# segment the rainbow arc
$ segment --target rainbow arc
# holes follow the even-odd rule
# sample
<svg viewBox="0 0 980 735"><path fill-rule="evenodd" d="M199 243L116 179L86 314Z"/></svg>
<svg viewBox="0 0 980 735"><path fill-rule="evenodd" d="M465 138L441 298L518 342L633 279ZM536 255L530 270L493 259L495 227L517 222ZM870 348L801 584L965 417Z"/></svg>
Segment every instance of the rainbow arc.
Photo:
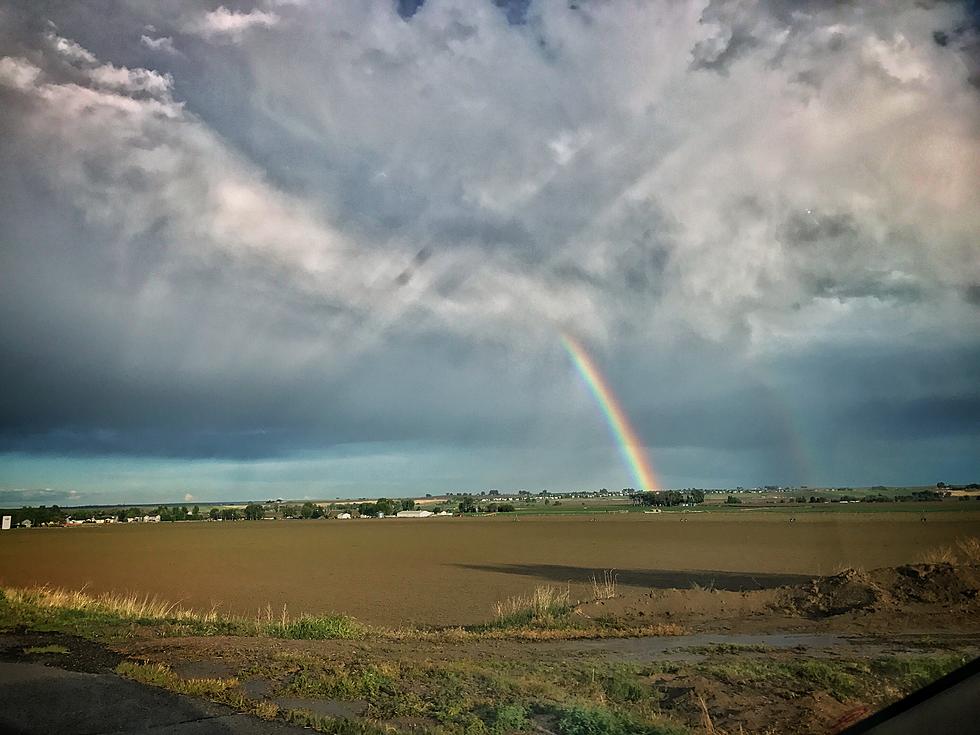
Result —
<svg viewBox="0 0 980 735"><path fill-rule="evenodd" d="M624 459L641 491L658 490L661 485L654 471L645 446L634 429L624 409L607 381L592 358L582 345L572 336L563 332L561 335L563 344L580 374L602 411Z"/></svg>

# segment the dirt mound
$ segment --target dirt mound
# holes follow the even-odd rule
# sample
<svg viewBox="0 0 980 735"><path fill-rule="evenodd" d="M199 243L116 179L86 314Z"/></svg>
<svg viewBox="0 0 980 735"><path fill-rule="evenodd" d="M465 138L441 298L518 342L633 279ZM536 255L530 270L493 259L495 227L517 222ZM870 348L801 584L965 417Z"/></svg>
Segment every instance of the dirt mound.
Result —
<svg viewBox="0 0 980 735"><path fill-rule="evenodd" d="M900 604L911 603L924 603L942 605L955 605L976 600L980 594L980 566L955 566L948 563L934 564L910 565L876 570L875 575L888 590L892 598Z"/></svg>
<svg viewBox="0 0 980 735"><path fill-rule="evenodd" d="M947 607L976 602L980 593L980 570L974 566L957 566L944 563L911 565L867 571L850 569L829 577L817 578L804 585L788 590L784 607L798 614L810 617L828 617L854 612L904 608L915 603Z"/></svg>

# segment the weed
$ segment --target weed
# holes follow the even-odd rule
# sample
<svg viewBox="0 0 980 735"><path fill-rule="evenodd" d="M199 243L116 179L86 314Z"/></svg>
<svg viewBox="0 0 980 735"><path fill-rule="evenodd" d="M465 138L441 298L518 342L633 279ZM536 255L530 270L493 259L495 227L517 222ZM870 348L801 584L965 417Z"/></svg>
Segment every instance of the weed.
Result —
<svg viewBox="0 0 980 735"><path fill-rule="evenodd" d="M604 570L601 582L594 574L591 581L594 601L613 599L617 596L617 576L613 570Z"/></svg>
<svg viewBox="0 0 980 735"><path fill-rule="evenodd" d="M611 700L621 702L639 702L647 695L647 690L638 680L634 672L615 668L600 680L603 693Z"/></svg>
<svg viewBox="0 0 980 735"><path fill-rule="evenodd" d="M495 627L513 627L534 625L546 627L559 624L566 620L572 609L569 599L569 591L551 586L538 586L531 594L516 596L495 604L493 610Z"/></svg>
<svg viewBox="0 0 980 735"><path fill-rule="evenodd" d="M528 712L527 708L518 704L508 704L506 705L497 705L489 718L493 732L498 733L509 733L523 731L529 727Z"/></svg>

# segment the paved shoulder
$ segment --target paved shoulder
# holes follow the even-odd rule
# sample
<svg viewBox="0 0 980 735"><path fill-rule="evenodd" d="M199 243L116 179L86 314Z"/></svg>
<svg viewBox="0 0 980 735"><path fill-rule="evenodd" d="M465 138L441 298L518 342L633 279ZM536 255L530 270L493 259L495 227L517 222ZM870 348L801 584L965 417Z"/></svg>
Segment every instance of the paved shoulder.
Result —
<svg viewBox="0 0 980 735"><path fill-rule="evenodd" d="M20 735L54 735L61 733L76 735L98 735L112 733L144 733L186 735L205 733L253 735L274 735L306 732L301 729L240 714L224 706L176 694L123 679L113 674L82 673L34 663L0 663L0 731Z"/></svg>

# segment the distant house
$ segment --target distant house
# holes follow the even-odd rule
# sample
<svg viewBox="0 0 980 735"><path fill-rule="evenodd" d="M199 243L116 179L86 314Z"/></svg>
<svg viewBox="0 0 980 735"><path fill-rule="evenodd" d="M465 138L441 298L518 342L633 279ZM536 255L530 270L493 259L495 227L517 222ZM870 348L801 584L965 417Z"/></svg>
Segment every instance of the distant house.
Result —
<svg viewBox="0 0 980 735"><path fill-rule="evenodd" d="M347 512L340 512L336 517L336 518L341 519L351 519L352 517L351 513Z"/></svg>
<svg viewBox="0 0 980 735"><path fill-rule="evenodd" d="M161 522L161 515L146 515L142 517L142 522L147 523L157 523Z"/></svg>
<svg viewBox="0 0 980 735"><path fill-rule="evenodd" d="M24 528L31 528L32 524L32 523L29 519L25 519L19 524Z"/></svg>
<svg viewBox="0 0 980 735"><path fill-rule="evenodd" d="M396 513L396 517L401 518L422 518L432 516L432 512L425 510L403 510Z"/></svg>

